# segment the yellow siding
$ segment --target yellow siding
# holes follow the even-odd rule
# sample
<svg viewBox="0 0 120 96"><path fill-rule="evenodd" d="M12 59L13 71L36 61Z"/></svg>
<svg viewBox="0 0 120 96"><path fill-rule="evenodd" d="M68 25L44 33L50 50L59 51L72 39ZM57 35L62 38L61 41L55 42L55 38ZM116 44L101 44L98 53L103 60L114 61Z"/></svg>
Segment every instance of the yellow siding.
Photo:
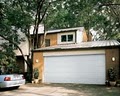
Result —
<svg viewBox="0 0 120 96"><path fill-rule="evenodd" d="M86 32L84 30L83 35L83 42L87 42L88 40L88 38Z"/></svg>
<svg viewBox="0 0 120 96"><path fill-rule="evenodd" d="M50 46L57 45L57 34L47 34L45 38L46 39L50 39ZM44 36L43 35L40 37L41 43L40 42L41 47L46 47L45 46L45 43L44 45L43 42L44 39L43 38ZM41 45L43 44L43 46Z"/></svg>
<svg viewBox="0 0 120 96"><path fill-rule="evenodd" d="M36 68L40 69L39 70L39 78L42 79L43 71L43 65L44 61L43 56L43 52L33 52L33 69ZM36 62L37 61L39 62Z"/></svg>
<svg viewBox="0 0 120 96"><path fill-rule="evenodd" d="M106 74L108 74L108 70L110 67L114 67L117 71L118 75L119 73L119 64L120 60L119 55L119 48L115 48L117 49L113 48L115 49L110 48L112 49L106 49ZM116 58L115 59L115 61L112 61L112 57Z"/></svg>

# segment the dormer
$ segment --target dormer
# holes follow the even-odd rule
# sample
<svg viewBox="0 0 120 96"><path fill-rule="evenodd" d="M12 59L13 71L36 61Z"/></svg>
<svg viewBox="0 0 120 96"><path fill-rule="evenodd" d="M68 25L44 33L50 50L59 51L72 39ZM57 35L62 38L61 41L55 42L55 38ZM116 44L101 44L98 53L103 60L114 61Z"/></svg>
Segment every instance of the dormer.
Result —
<svg viewBox="0 0 120 96"><path fill-rule="evenodd" d="M87 35L85 30L84 27L77 27L73 28L67 28L63 29L51 30L45 32L45 33L44 35L43 28L40 29L42 30L38 30L41 32L38 32L39 36L37 37L39 37L39 41L40 47L46 47L55 45L64 44L73 44L77 43L86 42L88 41Z"/></svg>
<svg viewBox="0 0 120 96"><path fill-rule="evenodd" d="M61 29L60 33L57 34L57 38L58 36L57 40L57 44L65 44L78 43L87 41L87 35L84 29L84 27L75 27L77 28L73 28Z"/></svg>

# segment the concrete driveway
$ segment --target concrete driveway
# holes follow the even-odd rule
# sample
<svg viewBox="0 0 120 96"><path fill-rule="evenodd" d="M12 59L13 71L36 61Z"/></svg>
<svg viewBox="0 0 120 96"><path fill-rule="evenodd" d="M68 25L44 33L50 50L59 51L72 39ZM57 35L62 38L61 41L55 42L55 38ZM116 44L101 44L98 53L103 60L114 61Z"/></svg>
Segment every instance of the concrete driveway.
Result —
<svg viewBox="0 0 120 96"><path fill-rule="evenodd" d="M0 91L0 96L119 96L120 92L120 88L116 87L109 87L94 85L88 85L72 84L27 84L23 86L22 86L18 89L9 89Z"/></svg>
<svg viewBox="0 0 120 96"><path fill-rule="evenodd" d="M49 84L44 85L42 84L43 85L33 84L35 85L31 84L27 84L27 85L22 86L18 89L12 89L14 88L4 90L0 92L0 96L85 96L84 93L81 93L75 90L64 88L62 86L58 86L58 83L57 85L55 84L51 84L53 85Z"/></svg>

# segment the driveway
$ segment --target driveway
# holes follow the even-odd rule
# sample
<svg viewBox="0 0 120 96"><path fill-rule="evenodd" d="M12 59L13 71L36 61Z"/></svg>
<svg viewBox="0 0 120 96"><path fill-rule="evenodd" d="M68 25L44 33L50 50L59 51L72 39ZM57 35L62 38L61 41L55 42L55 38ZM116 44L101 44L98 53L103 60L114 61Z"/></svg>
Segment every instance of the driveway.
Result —
<svg viewBox="0 0 120 96"><path fill-rule="evenodd" d="M120 96L120 87L109 87L97 85L88 85L72 84L25 84L27 85L22 86L18 89L13 89L1 90L0 92L0 96Z"/></svg>

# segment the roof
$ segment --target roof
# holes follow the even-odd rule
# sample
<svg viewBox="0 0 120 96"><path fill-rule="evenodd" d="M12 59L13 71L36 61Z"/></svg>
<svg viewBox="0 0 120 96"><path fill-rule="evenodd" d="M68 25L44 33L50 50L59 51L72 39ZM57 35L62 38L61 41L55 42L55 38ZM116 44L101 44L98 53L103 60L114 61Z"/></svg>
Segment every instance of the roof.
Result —
<svg viewBox="0 0 120 96"><path fill-rule="evenodd" d="M67 28L63 29L51 30L45 32L48 33L56 33L68 31L73 31L78 30L83 31L84 29L84 27L76 27L74 28Z"/></svg>
<svg viewBox="0 0 120 96"><path fill-rule="evenodd" d="M73 31L78 30L83 31L84 29L84 27L76 27L74 28L67 28L63 29L49 30L45 32L48 33L56 33L68 31ZM44 26L43 25L39 25L38 34L44 34ZM32 35L33 34L34 26L31 26L30 29L30 34Z"/></svg>
<svg viewBox="0 0 120 96"><path fill-rule="evenodd" d="M33 50L36 51L41 51L54 50L61 50L64 49L62 50L67 49L83 49L94 48L98 48L111 47L115 46L114 47L116 46L120 46L120 43L118 41L114 40L107 40L105 41L95 41L87 42L83 42L76 44L70 44L56 45L48 47L46 47Z"/></svg>

